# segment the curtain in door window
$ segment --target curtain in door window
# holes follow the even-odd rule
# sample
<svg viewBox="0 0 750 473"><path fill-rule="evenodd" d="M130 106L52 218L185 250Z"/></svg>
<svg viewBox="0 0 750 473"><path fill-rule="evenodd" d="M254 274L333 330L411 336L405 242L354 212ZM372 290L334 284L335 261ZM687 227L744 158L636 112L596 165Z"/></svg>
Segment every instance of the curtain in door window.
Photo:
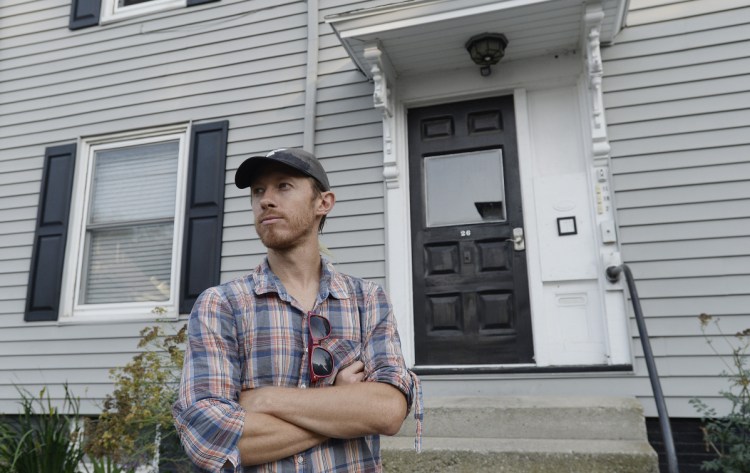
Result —
<svg viewBox="0 0 750 473"><path fill-rule="evenodd" d="M179 150L179 140L96 151L94 157L84 257L79 303L88 304L119 303L169 300L174 236L174 218Z"/></svg>

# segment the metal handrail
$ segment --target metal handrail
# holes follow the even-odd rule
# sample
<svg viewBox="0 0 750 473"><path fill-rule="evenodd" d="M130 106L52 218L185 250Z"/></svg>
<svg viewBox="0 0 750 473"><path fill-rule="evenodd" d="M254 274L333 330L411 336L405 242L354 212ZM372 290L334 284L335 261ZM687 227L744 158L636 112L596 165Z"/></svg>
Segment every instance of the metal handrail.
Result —
<svg viewBox="0 0 750 473"><path fill-rule="evenodd" d="M606 269L606 277L612 283L618 282L621 272L625 275L633 306L637 325L646 363L647 369L655 399L663 439L665 448L669 473L679 473L675 447L665 401L653 355L639 298L631 270L625 263L618 266L611 266Z"/></svg>

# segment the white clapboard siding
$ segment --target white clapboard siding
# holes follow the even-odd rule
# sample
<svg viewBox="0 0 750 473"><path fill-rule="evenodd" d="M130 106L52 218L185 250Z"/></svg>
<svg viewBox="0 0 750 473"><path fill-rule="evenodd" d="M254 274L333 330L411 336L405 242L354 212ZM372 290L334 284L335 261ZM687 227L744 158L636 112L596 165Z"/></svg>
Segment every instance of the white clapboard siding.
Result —
<svg viewBox="0 0 750 473"><path fill-rule="evenodd" d="M623 260L632 265L671 415L697 416L686 400L698 396L723 410L719 391L730 387L720 374L732 349L711 323L706 329L712 343L707 343L697 316L703 312L719 316L723 333L733 334L750 327L750 119L750 63L746 52L750 44L750 3L744 0L631 0L626 28L617 37L614 45L602 49L604 65L604 100L612 151L613 185ZM640 376L647 376L640 343L635 343L635 372ZM651 393L639 391L649 412ZM631 319L631 333L638 333Z"/></svg>
<svg viewBox="0 0 750 473"><path fill-rule="evenodd" d="M302 147L305 111L305 83L307 79L307 2L300 0L223 0L202 6L170 10L97 27L69 31L70 0L21 1L9 0L0 3L0 160L0 328L0 412L12 411L18 398L13 382L35 393L48 382L54 399L62 398L61 383L67 379L75 393L84 399L84 411L97 412L96 403L112 390L107 370L125 364L137 351L138 333L148 322L59 325L55 323L25 323L23 317L45 147L75 142L77 138L175 123L230 120L227 163L222 280L243 276L259 262L265 252L254 231L248 193L233 186L233 174L244 159L279 147ZM372 86L356 68L323 18L329 14L389 3L385 1L323 1L319 13L320 43L315 144L317 152L337 193L338 204L327 221L323 239L341 270L384 284L385 273L381 117L372 104Z"/></svg>

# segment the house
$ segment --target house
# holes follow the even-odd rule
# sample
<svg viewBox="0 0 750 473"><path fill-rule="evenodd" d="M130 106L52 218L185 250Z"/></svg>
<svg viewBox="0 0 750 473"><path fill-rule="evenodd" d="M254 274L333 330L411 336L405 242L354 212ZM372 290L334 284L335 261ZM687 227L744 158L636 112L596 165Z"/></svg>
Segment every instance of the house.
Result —
<svg viewBox="0 0 750 473"><path fill-rule="evenodd" d="M650 419L657 415L625 283L606 280L605 268L627 262L635 274L670 415L694 423L698 415L688 401L696 396L725 412L722 356L731 353L711 327L717 355L704 340L697 317L702 312L720 316L722 329L729 334L750 327L750 77L750 2L746 0L307 0L5 0L0 13L0 412L15 412L19 385L35 393L44 385L60 398L66 380L90 414L112 387L107 372L132 358L140 329L162 318L179 323L204 287L242 275L259 262L265 250L255 236L247 194L233 187L233 173L245 157L282 147L303 147L319 155L339 199L322 237L342 271L385 284L393 301L406 360L422 376L425 397L586 396L637 398ZM501 62L481 70L465 48L471 39L506 45Z"/></svg>

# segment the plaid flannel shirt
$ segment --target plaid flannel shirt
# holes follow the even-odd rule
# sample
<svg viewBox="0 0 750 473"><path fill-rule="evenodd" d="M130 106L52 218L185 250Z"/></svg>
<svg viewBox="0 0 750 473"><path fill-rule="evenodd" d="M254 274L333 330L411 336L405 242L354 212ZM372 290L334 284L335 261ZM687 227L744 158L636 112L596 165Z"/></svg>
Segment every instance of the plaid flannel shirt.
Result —
<svg viewBox="0 0 750 473"><path fill-rule="evenodd" d="M268 464L242 468L237 444L243 430L244 410L238 403L241 390L275 386L306 388L311 382L307 357L307 325L305 313L286 291L281 282L270 269L266 260L249 275L206 290L196 301L188 322L188 339L179 397L173 408L176 427L186 452L200 469L213 472L381 472L379 436L375 435L352 439L332 439L296 455ZM405 367L391 306L382 288L373 283L339 273L324 259L322 267L320 288L314 311L330 321L332 335L320 343L334 356L335 370L332 376L318 382L313 388L332 383L338 370L359 358L365 365L365 381L383 382L394 386L405 395L409 408L417 397L416 416L421 427L422 412L418 378ZM235 467L223 468L227 460Z"/></svg>

